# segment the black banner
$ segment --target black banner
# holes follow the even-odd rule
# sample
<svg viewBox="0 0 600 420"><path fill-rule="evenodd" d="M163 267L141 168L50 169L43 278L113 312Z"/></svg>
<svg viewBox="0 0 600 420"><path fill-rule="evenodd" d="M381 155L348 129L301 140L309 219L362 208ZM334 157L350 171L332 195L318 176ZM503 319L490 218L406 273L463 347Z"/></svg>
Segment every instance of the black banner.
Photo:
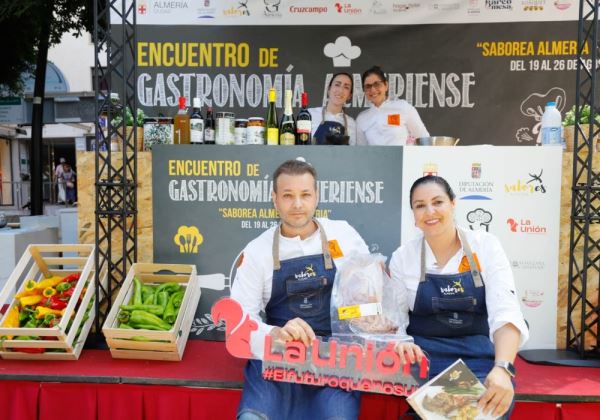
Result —
<svg viewBox="0 0 600 420"><path fill-rule="evenodd" d="M217 111L232 111L240 118L266 115L268 88L277 87L280 107L284 89L294 90L294 108L300 105L300 91L309 92L309 106L320 106L324 102L327 84L334 72L345 71L354 74L354 97L346 112L354 116L367 106L360 80L361 73L372 65L380 65L388 73L390 94L406 100L417 108L430 134L460 137L462 144L535 145L545 102L554 100L563 114L574 104L577 23L573 21L532 22L387 26L138 26L136 47L138 68L137 97L143 109L151 116L175 114L178 96L197 97Z"/></svg>
<svg viewBox="0 0 600 420"><path fill-rule="evenodd" d="M372 252L379 252L389 257L400 242L400 231L402 176L402 147L361 148L325 146L285 147L253 146L206 146L158 146L153 151L153 179L154 261L158 263L179 263L196 264L199 275L211 275L202 279L201 284L205 284L191 335L192 338L222 338L222 334L212 325L210 310L214 302L220 297L229 295L229 287L235 275L237 259L246 244L268 228L277 224L279 219L271 201L271 175L282 162L290 158L303 157L317 169L319 182L320 199L316 217L346 220L360 233Z"/></svg>

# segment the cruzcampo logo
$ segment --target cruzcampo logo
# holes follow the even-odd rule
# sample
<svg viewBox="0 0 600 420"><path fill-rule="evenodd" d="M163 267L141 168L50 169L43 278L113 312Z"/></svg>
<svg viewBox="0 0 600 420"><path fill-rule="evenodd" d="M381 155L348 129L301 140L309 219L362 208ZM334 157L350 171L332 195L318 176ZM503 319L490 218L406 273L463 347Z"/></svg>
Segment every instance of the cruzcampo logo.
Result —
<svg viewBox="0 0 600 420"><path fill-rule="evenodd" d="M198 253L198 248L203 242L203 237L196 226L187 226L183 225L179 227L177 232L173 239L175 244L179 246L179 252L188 254L191 253Z"/></svg>

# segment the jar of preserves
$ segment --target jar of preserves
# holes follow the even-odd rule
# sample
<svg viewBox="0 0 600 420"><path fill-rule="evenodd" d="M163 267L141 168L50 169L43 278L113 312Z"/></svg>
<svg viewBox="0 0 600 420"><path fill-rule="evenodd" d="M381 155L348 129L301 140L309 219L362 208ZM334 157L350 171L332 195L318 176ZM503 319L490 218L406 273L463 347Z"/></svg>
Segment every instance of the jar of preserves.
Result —
<svg viewBox="0 0 600 420"><path fill-rule="evenodd" d="M216 112L216 124L215 143L219 145L229 145L234 144L234 123L235 117L234 113L228 112Z"/></svg>
<svg viewBox="0 0 600 420"><path fill-rule="evenodd" d="M252 117L248 119L247 128L247 133L246 144L258 144L263 145L265 138L265 123L264 118L260 117Z"/></svg>
<svg viewBox="0 0 600 420"><path fill-rule="evenodd" d="M236 119L234 125L234 140L236 145L245 145L247 142L247 131L248 119Z"/></svg>

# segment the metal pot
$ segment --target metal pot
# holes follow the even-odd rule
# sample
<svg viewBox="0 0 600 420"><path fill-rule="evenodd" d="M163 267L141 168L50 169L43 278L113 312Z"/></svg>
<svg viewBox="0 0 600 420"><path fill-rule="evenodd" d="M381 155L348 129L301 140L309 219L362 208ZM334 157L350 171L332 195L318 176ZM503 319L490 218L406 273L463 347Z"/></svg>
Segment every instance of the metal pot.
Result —
<svg viewBox="0 0 600 420"><path fill-rule="evenodd" d="M461 139L452 137L445 136L433 136L429 137L421 137L416 139L416 144L420 146L455 146Z"/></svg>

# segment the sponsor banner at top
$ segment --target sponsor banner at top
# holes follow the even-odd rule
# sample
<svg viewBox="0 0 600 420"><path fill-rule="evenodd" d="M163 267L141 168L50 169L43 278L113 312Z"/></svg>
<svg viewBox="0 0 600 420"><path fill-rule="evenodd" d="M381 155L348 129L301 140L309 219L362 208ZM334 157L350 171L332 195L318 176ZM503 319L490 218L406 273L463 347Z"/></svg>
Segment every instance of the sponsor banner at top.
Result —
<svg viewBox="0 0 600 420"><path fill-rule="evenodd" d="M578 2L574 0L428 0L424 1L408 0L353 0L349 1L337 0L136 0L136 21L138 25L324 25L402 25L425 24L505 22L544 21L569 21L578 19ZM112 23L119 24L119 16L113 12Z"/></svg>

